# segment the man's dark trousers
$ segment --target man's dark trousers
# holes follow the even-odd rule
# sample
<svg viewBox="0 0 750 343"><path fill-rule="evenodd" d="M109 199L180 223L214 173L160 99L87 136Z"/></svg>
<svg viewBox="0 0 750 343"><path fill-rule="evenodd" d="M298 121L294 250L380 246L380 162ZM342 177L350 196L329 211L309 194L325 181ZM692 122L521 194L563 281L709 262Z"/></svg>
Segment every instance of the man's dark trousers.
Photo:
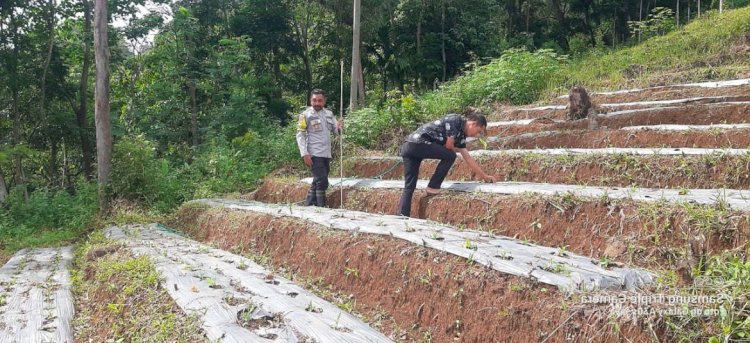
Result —
<svg viewBox="0 0 750 343"><path fill-rule="evenodd" d="M324 207L326 202L326 191L329 185L328 176L330 169L330 158L312 156L312 165L313 181L305 201L306 206L314 205L320 207Z"/></svg>
<svg viewBox="0 0 750 343"><path fill-rule="evenodd" d="M413 194L416 187L419 176L419 170L423 159L438 159L440 161L427 186L434 189L440 189L443 182L456 159L456 153L439 144L432 144L405 142L401 147L401 155L403 159L405 184L400 202L399 214L406 216L410 215Z"/></svg>

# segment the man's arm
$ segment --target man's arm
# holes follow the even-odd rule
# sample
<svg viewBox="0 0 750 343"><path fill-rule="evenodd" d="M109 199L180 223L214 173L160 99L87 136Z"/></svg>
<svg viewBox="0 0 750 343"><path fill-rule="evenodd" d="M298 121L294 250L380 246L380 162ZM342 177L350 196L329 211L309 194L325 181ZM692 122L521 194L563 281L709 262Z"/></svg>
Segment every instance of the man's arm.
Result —
<svg viewBox="0 0 750 343"><path fill-rule="evenodd" d="M303 112L299 117L297 128L296 141L301 155L305 163L308 167L312 167L312 161L311 157L307 148L307 122L306 117Z"/></svg>
<svg viewBox="0 0 750 343"><path fill-rule="evenodd" d="M332 112L329 111L327 117L326 121L328 125L330 131L334 133L334 135L340 135L343 128L343 122L341 121L337 121L335 117Z"/></svg>
<svg viewBox="0 0 750 343"><path fill-rule="evenodd" d="M445 146L448 150L457 151L458 151L455 147L455 138L451 137L448 137L446 141L446 145Z"/></svg>
<svg viewBox="0 0 750 343"><path fill-rule="evenodd" d="M460 153L463 159L468 165L472 171L479 175L481 179L485 182L491 183L496 181L495 177L489 175L484 172L478 164L471 156L466 148L457 148L456 150Z"/></svg>

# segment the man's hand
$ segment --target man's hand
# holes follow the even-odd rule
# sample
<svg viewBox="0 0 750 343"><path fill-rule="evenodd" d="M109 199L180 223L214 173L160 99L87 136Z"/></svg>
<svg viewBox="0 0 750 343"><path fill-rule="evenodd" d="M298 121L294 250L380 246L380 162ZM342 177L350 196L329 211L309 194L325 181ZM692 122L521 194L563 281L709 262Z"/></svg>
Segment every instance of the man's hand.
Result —
<svg viewBox="0 0 750 343"><path fill-rule="evenodd" d="M310 168L312 167L313 163L311 156L312 155L305 155L304 157L303 155L303 160L306 166Z"/></svg>
<svg viewBox="0 0 750 343"><path fill-rule="evenodd" d="M495 176L486 175L482 178L485 183L493 183L497 181Z"/></svg>
<svg viewBox="0 0 750 343"><path fill-rule="evenodd" d="M344 123L343 119L339 119L341 120L338 120L337 124L337 128L339 132L342 132L344 127Z"/></svg>

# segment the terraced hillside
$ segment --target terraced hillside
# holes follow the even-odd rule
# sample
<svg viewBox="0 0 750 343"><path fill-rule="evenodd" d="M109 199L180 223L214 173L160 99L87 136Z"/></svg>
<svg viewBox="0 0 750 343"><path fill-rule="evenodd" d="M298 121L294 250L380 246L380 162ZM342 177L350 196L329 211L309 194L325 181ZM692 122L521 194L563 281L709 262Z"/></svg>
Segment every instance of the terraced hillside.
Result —
<svg viewBox="0 0 750 343"><path fill-rule="evenodd" d="M416 217L488 238L488 245L475 247L473 239L466 239L463 248L435 247L428 237L420 245L467 257L475 263L484 263L477 256L510 256L514 253L492 253L493 237L510 237L523 244L552 248L551 255L581 255L608 267L644 268L656 273L659 285L667 283L683 289L694 284L708 258L729 251L741 251L747 245L748 222L750 162L744 133L750 113L745 98L750 79L595 94L593 98L600 110L596 118L565 122L564 107L520 108L493 113L488 138L473 143L474 153L483 169L505 181L494 184L476 183L468 167L459 158L445 184L445 192L438 196L415 195L412 212ZM400 158L375 151L371 156L353 157L344 162L347 178L330 180L337 188L329 193L329 207L384 215L395 214L403 184ZM213 230L211 222L222 216L215 209L185 210L186 227L199 227L198 232L212 232L204 239L228 246L251 247L261 243L261 252L286 261L285 254L274 250L261 235L244 242L233 239L227 241L214 231L253 226L260 219L252 216ZM304 199L310 180L271 178L248 199L269 203L298 203ZM401 326L413 326L413 338L427 331L441 341L453 338L455 333L436 316L427 320L414 315L404 317ZM307 273L354 294L356 299L367 299L383 291L364 280L359 288L329 272L310 269ZM666 329L672 318L666 317L650 330L636 324L633 331L624 330L620 340L638 332L659 341L676 340L679 334ZM586 311L572 313L570 322L556 321L565 335L584 340L612 340L587 333L570 334ZM483 332L468 341L481 341L509 332L501 318L479 324ZM515 320L510 332L543 327L542 323ZM368 257L344 254L338 265L358 264ZM456 303L456 299L442 299L413 305L438 307ZM436 164L425 160L420 177L429 178ZM570 307L571 296L555 295L561 309ZM417 272L397 282L401 286L420 280ZM556 271L569 276L573 269L564 265ZM546 340L543 328L533 340ZM525 274L535 283L545 283L536 276ZM290 268L305 271L290 261ZM426 187L426 181L420 181L418 188ZM483 302L480 294L472 302ZM379 301L363 306L379 306ZM296 216L311 220L300 212ZM510 301L500 307L513 306ZM654 292L647 287L642 292Z"/></svg>
<svg viewBox="0 0 750 343"><path fill-rule="evenodd" d="M440 196L415 195L411 218L394 216L402 186L400 159L378 151L345 160L346 179L332 179L328 208L301 207L311 180L271 177L243 200L207 199L186 203L168 225L178 231L159 224L109 227L101 238L107 244L73 252L70 248L20 251L0 271L0 289L11 297L0 297L0 342L91 340L96 334L97 314L80 306L121 295L136 294L134 285L119 288L126 269L108 275L90 265L71 277L67 270L73 259L78 263L148 260L154 269L133 269L154 276L148 294L173 321L152 321L188 328L192 321L199 329L185 329L184 341L270 342L617 342L700 340L715 333L719 305L727 301L741 307L737 300L722 298L722 302L677 302L651 301L665 295L718 297L722 292L705 284L706 261L727 251L743 251L750 231L750 157L747 140L750 80L684 85L594 95L599 114L590 120L564 121L564 99L553 99L552 107L511 109L493 113L488 138L471 143L481 167L504 180L493 185L475 182L468 168L458 159ZM102 289L71 293L71 283L97 279ZM124 316L119 300L108 300L102 310ZM424 163L421 177L428 178L436 164ZM157 341L150 328L136 337Z"/></svg>

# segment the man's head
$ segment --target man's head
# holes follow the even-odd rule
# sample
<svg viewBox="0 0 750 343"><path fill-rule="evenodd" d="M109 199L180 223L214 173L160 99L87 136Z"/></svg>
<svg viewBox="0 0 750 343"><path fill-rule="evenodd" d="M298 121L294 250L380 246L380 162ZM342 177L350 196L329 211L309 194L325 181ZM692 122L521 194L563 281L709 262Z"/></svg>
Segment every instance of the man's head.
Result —
<svg viewBox="0 0 750 343"><path fill-rule="evenodd" d="M472 107L469 107L464 113L466 120L466 124L464 128L464 131L467 137L476 137L485 131L487 125L487 121L485 117L480 110Z"/></svg>
<svg viewBox="0 0 750 343"><path fill-rule="evenodd" d="M324 91L320 89L315 89L311 91L310 101L310 105L317 111L321 110L325 107L326 103L326 95Z"/></svg>

